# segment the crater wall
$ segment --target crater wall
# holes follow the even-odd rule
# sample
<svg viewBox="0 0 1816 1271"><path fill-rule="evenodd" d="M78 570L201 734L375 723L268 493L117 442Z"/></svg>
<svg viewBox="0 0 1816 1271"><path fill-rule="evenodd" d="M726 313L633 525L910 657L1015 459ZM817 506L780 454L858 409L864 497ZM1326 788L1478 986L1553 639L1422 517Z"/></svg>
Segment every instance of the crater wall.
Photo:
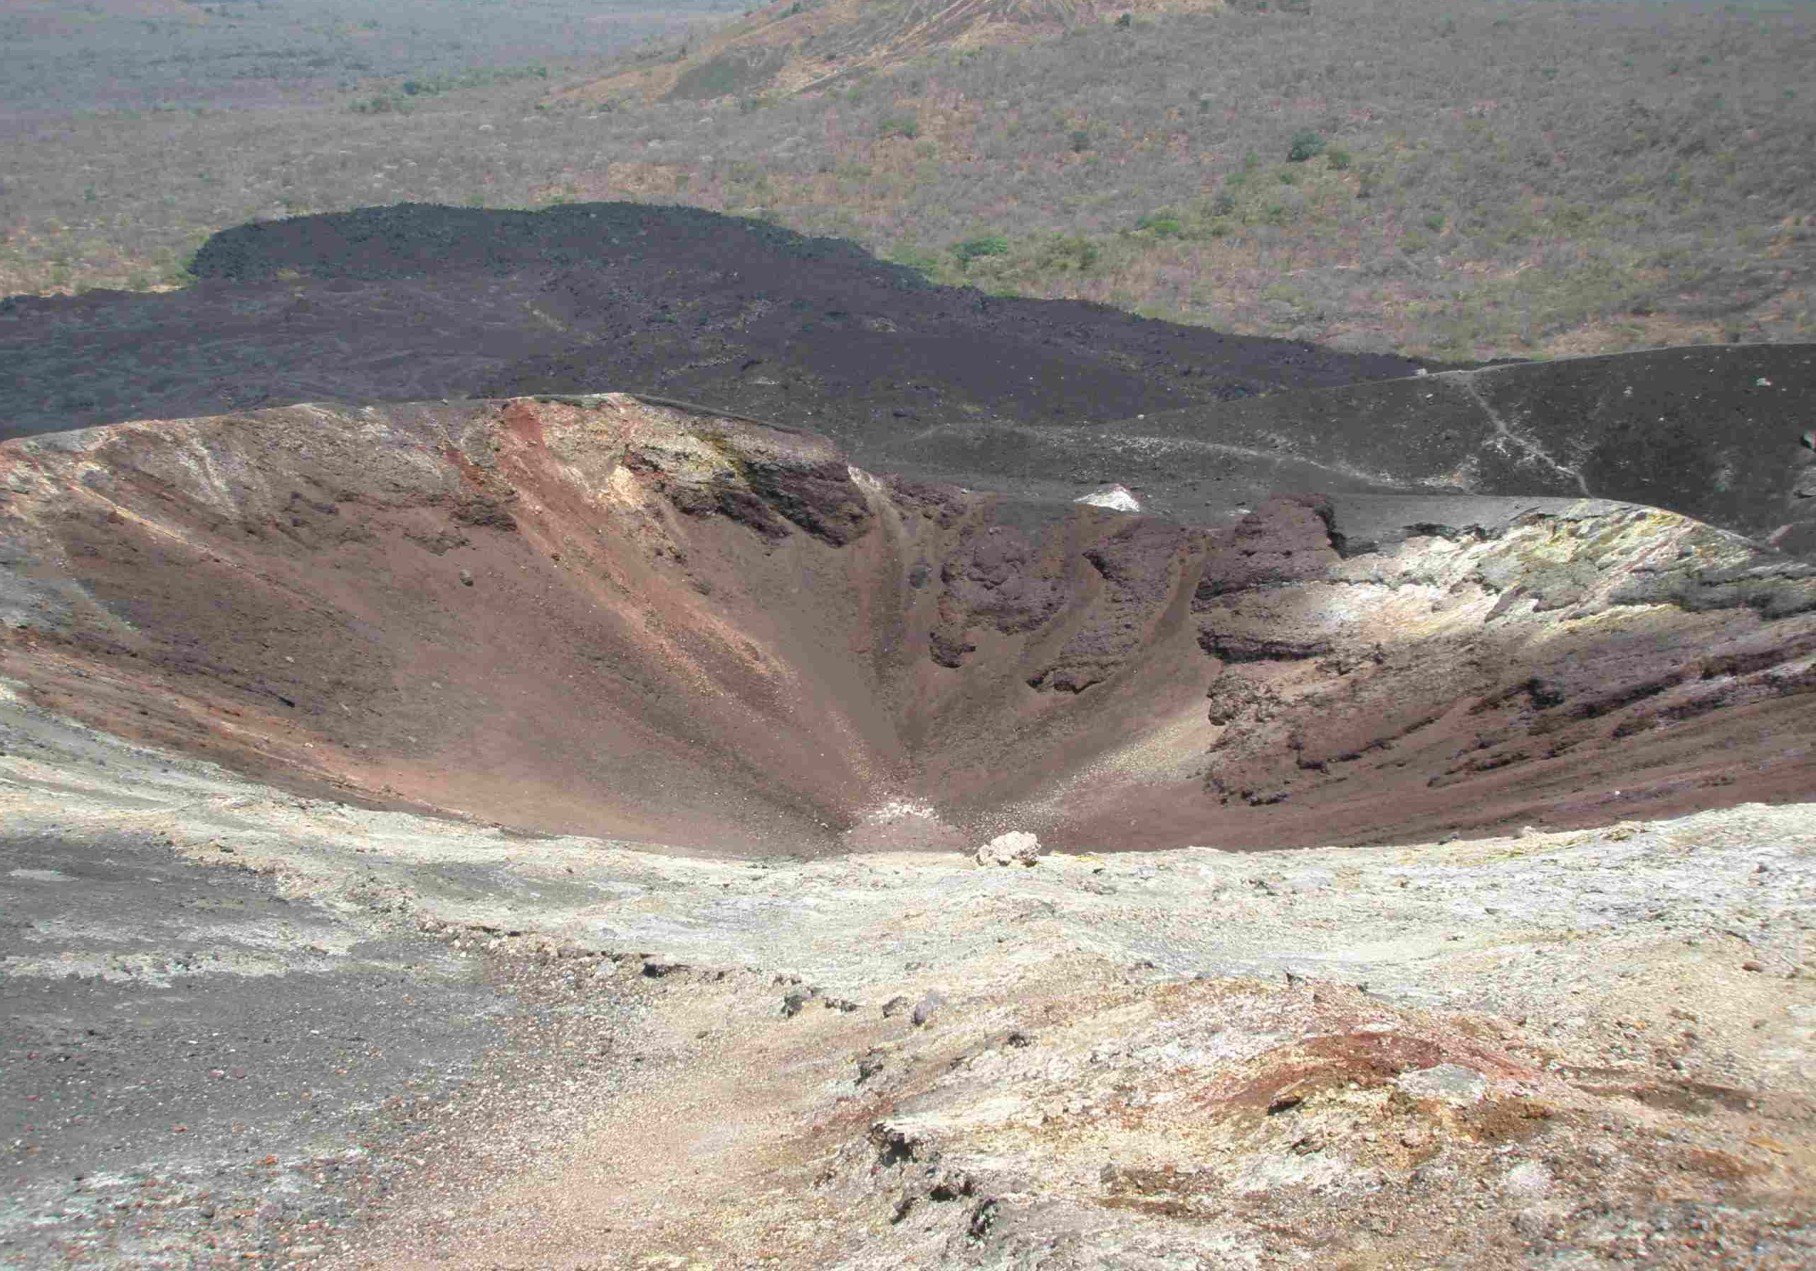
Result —
<svg viewBox="0 0 1816 1271"><path fill-rule="evenodd" d="M865 473L827 438L620 394L348 409L306 406L215 418L125 424L0 444L2 671L43 704L108 730L207 756L297 789L425 807L518 827L755 852L954 846L1015 826L1076 847L1365 843L1534 824L1581 824L1808 792L1816 681L1816 570L1797 560L1669 512L1591 499L1412 496L1350 491L1277 496L1218 528L1075 503Z"/></svg>

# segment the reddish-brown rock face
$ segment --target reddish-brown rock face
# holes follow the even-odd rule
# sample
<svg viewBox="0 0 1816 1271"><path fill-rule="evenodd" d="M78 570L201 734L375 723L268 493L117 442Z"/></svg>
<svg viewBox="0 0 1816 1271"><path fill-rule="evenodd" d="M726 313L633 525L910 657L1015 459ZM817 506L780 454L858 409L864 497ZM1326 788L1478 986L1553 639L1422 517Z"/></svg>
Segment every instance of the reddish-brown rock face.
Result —
<svg viewBox="0 0 1816 1271"><path fill-rule="evenodd" d="M1590 822L1809 792L1816 769L1816 584L1810 567L1668 513L1591 501L1423 500L1379 548L1355 549L1345 518L1381 517L1364 495L1277 497L1229 525L1191 526L1063 502L1033 502L863 474L822 438L609 395L347 410L303 407L219 419L122 425L0 445L0 610L6 622L0 668L35 700L115 732L183 749L305 789L429 806L527 828L582 831L705 848L794 852L851 844L947 844L1014 822L1058 846L1265 845L1383 840L1510 824Z"/></svg>

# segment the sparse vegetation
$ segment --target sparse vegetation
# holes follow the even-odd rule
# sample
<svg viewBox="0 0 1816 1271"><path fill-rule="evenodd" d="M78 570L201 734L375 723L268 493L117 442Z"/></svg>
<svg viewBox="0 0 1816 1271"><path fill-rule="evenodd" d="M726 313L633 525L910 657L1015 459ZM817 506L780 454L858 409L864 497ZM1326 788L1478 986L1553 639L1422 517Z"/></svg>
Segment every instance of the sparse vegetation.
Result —
<svg viewBox="0 0 1816 1271"><path fill-rule="evenodd" d="M548 80L549 71L545 64L533 64L525 66L471 69L456 73L431 75L404 79L389 91L355 99L349 107L357 113L379 114L410 109L414 99L431 97L450 92L479 88L526 79Z"/></svg>
<svg viewBox="0 0 1816 1271"><path fill-rule="evenodd" d="M404 93L402 83L464 73L422 61L283 109L223 110L206 101L7 124L0 173L0 291L170 284L200 235L250 218L405 200L536 207L556 198L680 201L849 237L939 280L1026 294L1077 296L1222 328L1451 356L1531 355L1728 338L1816 338L1816 97L1795 92L1816 52L1807 8L1459 2L1440 17L1406 0L1359 0L1306 14L1234 11L1150 16L1122 31L1102 22L1024 46L958 49L809 95L662 103L570 101L552 90L582 71L517 55L499 67L548 64L550 79L499 79L454 91ZM383 94L409 109L357 114L349 104ZM1315 134L1322 151L1293 157L1300 135ZM674 51L651 44L649 66Z"/></svg>

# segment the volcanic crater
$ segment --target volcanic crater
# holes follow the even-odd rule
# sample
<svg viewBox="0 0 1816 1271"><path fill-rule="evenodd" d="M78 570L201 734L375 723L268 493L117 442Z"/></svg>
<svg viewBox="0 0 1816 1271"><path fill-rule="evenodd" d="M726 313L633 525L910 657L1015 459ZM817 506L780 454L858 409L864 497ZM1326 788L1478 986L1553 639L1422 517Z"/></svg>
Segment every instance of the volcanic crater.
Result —
<svg viewBox="0 0 1816 1271"><path fill-rule="evenodd" d="M7 1018L0 1260L25 1265L1047 1267L1355 1265L1809 1266L1816 673L1816 348L1714 345L1539 364L1451 367L1175 327L1095 307L934 288L849 246L683 209L588 205L527 214L401 207L238 228L208 243L183 291L0 302L0 996ZM974 850L1007 829L1039 834L1020 856Z"/></svg>
<svg viewBox="0 0 1816 1271"><path fill-rule="evenodd" d="M297 406L237 416L124 424L8 442L0 450L9 561L4 672L46 706L113 732L196 753L293 788L437 810L520 828L760 853L964 845L1008 828L1030 828L1061 847L1380 843L1534 823L1564 827L1800 793L1810 787L1811 692L1816 689L1816 567L1676 514L1598 499L1279 493L1222 526L864 472L826 438L677 403L610 394L356 408Z"/></svg>
<svg viewBox="0 0 1816 1271"><path fill-rule="evenodd" d="M1816 451L1804 427L1816 354L1804 346L1681 349L1551 364L1452 369L1173 327L1071 302L1013 301L929 286L846 245L690 210L599 204L515 214L405 206L238 228L209 242L186 292L7 301L0 336L15 374L0 386L6 673L58 711L298 787L522 827L754 853L962 845L1003 827L1031 828L1064 847L1378 843L1539 823L1574 825L1808 792L1816 647Z"/></svg>

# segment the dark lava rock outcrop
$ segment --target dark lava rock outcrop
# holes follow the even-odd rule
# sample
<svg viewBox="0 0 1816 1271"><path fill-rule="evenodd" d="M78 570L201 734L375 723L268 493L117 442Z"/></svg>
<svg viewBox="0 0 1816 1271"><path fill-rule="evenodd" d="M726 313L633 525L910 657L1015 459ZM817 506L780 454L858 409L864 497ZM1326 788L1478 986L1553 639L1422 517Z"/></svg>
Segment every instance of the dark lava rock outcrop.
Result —
<svg viewBox="0 0 1816 1271"><path fill-rule="evenodd" d="M1064 423L1115 418L1269 391L1410 374L1418 364L1399 357L1343 354L1292 341L1239 336L1144 319L1094 304L987 297L974 290L937 287L848 243L689 208L610 203L516 212L408 205L245 225L213 236L194 257L195 284L164 294L106 293L0 301L0 437L140 418L196 416L305 401L373 402L619 388L709 402L724 410L807 423L851 443L851 435L973 419Z"/></svg>
<svg viewBox="0 0 1816 1271"><path fill-rule="evenodd" d="M298 787L439 808L518 826L753 850L957 843L1015 825L1059 846L1270 845L1401 840L1526 822L1564 826L1808 792L1816 766L1816 567L1669 512L1592 499L1413 496L1351 491L1273 497L1226 526L1174 522L1078 504L867 474L823 437L619 395L351 409L304 406L213 419L135 423L0 445L4 675L54 710Z"/></svg>
<svg viewBox="0 0 1816 1271"><path fill-rule="evenodd" d="M1665 508L1753 537L1794 554L1816 555L1816 346L1699 346L1444 372L1213 403L1101 424L1053 426L1003 422L960 423L864 438L855 452L867 466L968 482L1058 491L1114 480L1137 491L1145 508L1183 519L1218 522L1278 492L1303 488L1334 492L1607 498ZM1405 528L1396 512L1378 524L1354 521L1343 531L1360 547Z"/></svg>
<svg viewBox="0 0 1816 1271"><path fill-rule="evenodd" d="M195 257L195 285L158 296L109 293L0 301L0 438L144 418L195 417L304 401L364 403L589 391L604 386L708 403L714 410L803 425L830 436L863 468L1057 499L1112 481L1135 488L1144 506L1174 519L1222 526L1280 491L1612 498L1667 508L1805 555L1816 550L1816 352L1809 346L1714 346L1420 375L1417 363L1150 321L1085 303L1006 299L935 286L846 244L692 209L592 203L530 213L406 206L247 225L215 235Z"/></svg>

